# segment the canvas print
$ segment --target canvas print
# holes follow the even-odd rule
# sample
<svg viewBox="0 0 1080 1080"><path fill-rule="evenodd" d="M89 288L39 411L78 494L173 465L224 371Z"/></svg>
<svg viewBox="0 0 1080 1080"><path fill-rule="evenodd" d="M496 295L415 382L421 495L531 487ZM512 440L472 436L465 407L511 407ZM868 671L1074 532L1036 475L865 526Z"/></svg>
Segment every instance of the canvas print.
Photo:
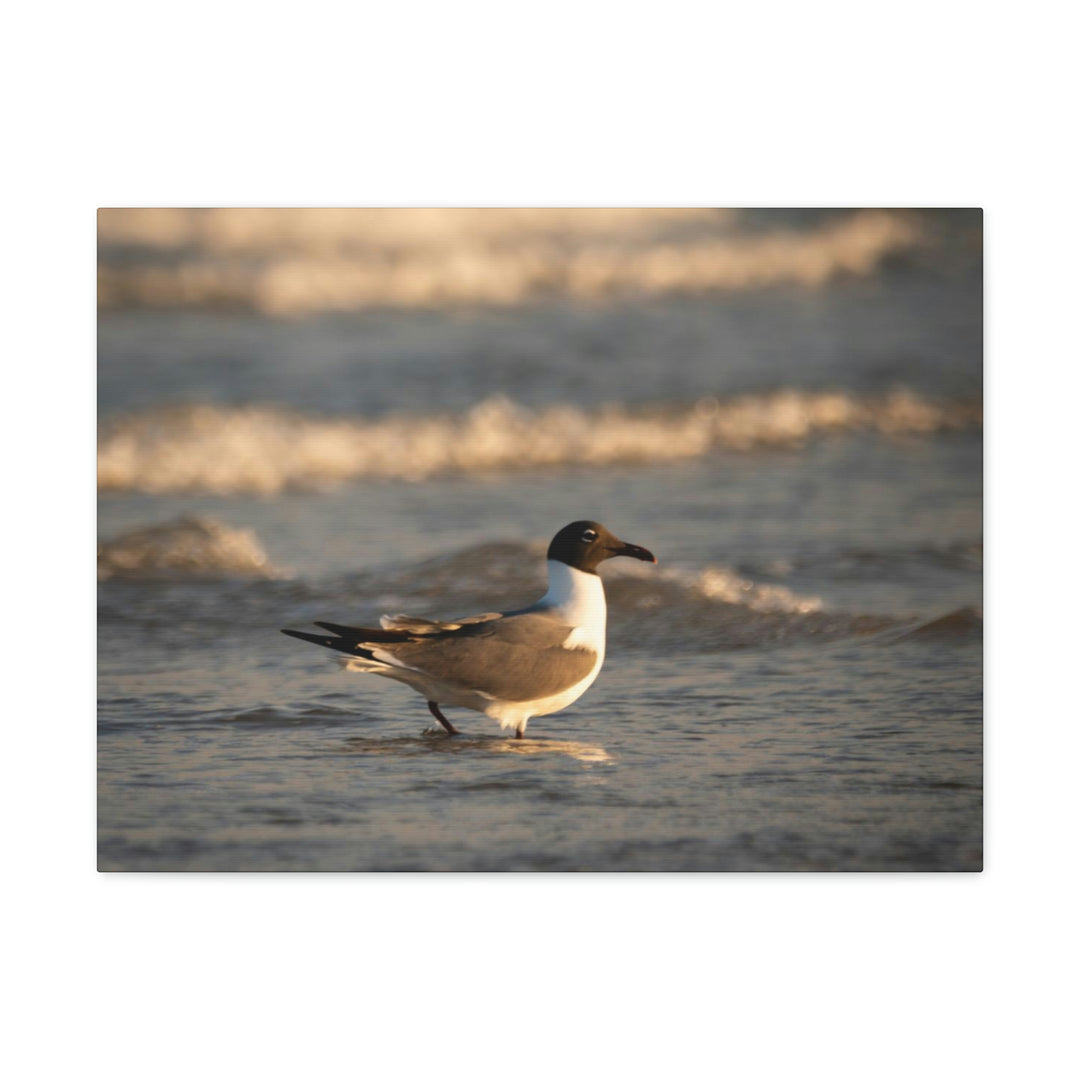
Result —
<svg viewBox="0 0 1080 1080"><path fill-rule="evenodd" d="M638 209L104 208L98 212L98 867L103 871L455 871L482 872L979 871L982 867L982 212L970 209Z"/></svg>

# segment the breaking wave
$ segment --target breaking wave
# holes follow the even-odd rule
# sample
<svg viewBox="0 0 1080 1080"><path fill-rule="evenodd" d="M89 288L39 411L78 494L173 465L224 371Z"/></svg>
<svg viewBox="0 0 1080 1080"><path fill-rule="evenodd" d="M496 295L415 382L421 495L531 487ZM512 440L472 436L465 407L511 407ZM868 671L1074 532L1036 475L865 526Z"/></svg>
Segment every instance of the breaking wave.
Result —
<svg viewBox="0 0 1080 1080"><path fill-rule="evenodd" d="M176 638L231 632L239 625L302 628L321 618L356 625L377 625L380 615L405 612L420 617L451 619L483 611L510 610L533 603L545 590L544 543L488 542L421 561L366 567L349 574L314 580L285 575L271 566L253 534L204 519L183 519L164 525L130 531L99 549L100 576L113 580L99 598L99 620L137 626ZM981 612L965 609L931 617L831 610L821 598L760 580L726 566L650 566L617 559L601 569L610 610L609 633L614 651L665 654L673 650L699 652L808 643L827 643L855 637L886 647L913 641L979 637L982 625ZM170 583L168 590L154 587L163 580Z"/></svg>
<svg viewBox="0 0 1080 1080"><path fill-rule="evenodd" d="M887 259L930 242L918 213L882 210L836 212L780 228L754 229L745 212L702 209L400 209L105 209L99 212L99 303L104 308L229 307L282 317L377 308L441 308L459 305L515 305L553 296L588 302L630 296L719 292L781 285L820 286L841 275L867 276Z"/></svg>
<svg viewBox="0 0 1080 1080"><path fill-rule="evenodd" d="M381 570L370 579L389 603L422 603L435 599L442 603L486 606L490 610L509 597L519 597L523 606L544 591L546 543L487 542L399 568ZM605 563L602 572L612 606L639 609L669 605L677 608L681 601L709 601L741 606L757 612L805 614L822 610L820 598L798 594L782 586L756 582L726 567L712 566L700 569L646 565L622 558ZM367 583L366 574L349 586L363 588ZM456 613L446 610L441 617L453 618Z"/></svg>
<svg viewBox="0 0 1080 1080"><path fill-rule="evenodd" d="M920 621L917 625L905 629L899 637L899 641L914 639L938 642L946 642L959 638L981 636L983 629L983 614L981 609L970 607L963 607Z"/></svg>
<svg viewBox="0 0 1080 1080"><path fill-rule="evenodd" d="M687 407L633 409L614 404L590 412L566 404L532 411L502 396L489 398L462 415L394 415L377 419L316 417L277 407L200 405L152 409L115 418L102 426L98 444L98 485L101 490L137 490L147 492L274 493L289 487L311 487L363 478L419 479L439 474L527 468L669 462L699 457L718 449L740 450L797 445L810 437L829 433L867 431L890 435L921 435L980 426L981 401L935 401L906 389L875 397L848 393L784 390L773 393L702 399Z"/></svg>
<svg viewBox="0 0 1080 1080"><path fill-rule="evenodd" d="M639 585L661 583L662 590L670 589L685 596L744 606L755 612L774 613L809 614L823 610L823 601L818 597L799 594L781 585L756 582L727 567L710 566L702 570L692 571L677 568L647 567L621 561L613 563L605 573L609 583L633 580L634 586L619 590L620 599L624 591L629 596ZM658 606L659 597L648 594L638 598L638 606Z"/></svg>
<svg viewBox="0 0 1080 1080"><path fill-rule="evenodd" d="M116 577L132 578L167 575L208 576L237 575L271 578L284 576L271 563L254 533L249 530L233 528L211 519L185 516L166 523L129 530L114 539L99 544L97 566L100 581Z"/></svg>
<svg viewBox="0 0 1080 1080"><path fill-rule="evenodd" d="M608 632L615 650L650 650L663 654L671 650L708 651L809 642L826 643L856 636L876 640L878 635L895 631L897 641L906 640L905 631L921 627L911 616L831 610L821 597L757 579L725 565L689 566L650 566L624 559L607 562L601 569L610 615ZM320 583L298 600L295 609L303 622L322 617L359 625L376 623L380 615L401 613L448 620L475 612L514 609L532 603L545 591L544 543L487 542L422 561L364 571ZM231 600L228 617L235 619L235 599Z"/></svg>

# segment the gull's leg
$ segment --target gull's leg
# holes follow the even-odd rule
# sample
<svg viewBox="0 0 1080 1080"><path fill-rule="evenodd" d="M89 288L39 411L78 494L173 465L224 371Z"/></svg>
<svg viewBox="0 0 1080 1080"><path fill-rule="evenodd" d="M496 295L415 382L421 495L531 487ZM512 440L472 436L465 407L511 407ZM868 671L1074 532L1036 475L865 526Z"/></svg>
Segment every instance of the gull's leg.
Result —
<svg viewBox="0 0 1080 1080"><path fill-rule="evenodd" d="M451 735L461 734L441 712L436 701L428 701L427 704L432 714L447 731Z"/></svg>
<svg viewBox="0 0 1080 1080"><path fill-rule="evenodd" d="M517 739L523 739L525 731L525 723L521 724L516 727L515 737Z"/></svg>

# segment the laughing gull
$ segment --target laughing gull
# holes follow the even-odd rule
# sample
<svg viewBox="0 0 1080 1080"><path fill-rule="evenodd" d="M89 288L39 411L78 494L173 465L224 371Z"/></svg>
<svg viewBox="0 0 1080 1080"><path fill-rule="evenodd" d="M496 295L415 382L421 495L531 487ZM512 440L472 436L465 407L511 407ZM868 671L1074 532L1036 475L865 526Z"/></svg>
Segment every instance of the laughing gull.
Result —
<svg viewBox="0 0 1080 1080"><path fill-rule="evenodd" d="M426 697L430 711L451 736L459 733L439 709L441 703L480 711L523 737L529 718L563 710L582 695L598 676L605 655L606 601L597 566L609 558L624 556L655 563L654 554L641 547L623 542L595 521L575 521L557 532L547 550L549 590L539 601L524 609L500 613L489 613L443 622L401 615L381 617L379 629L315 622L334 637L283 629L284 634L348 654L342 663L348 670L377 674L405 683Z"/></svg>

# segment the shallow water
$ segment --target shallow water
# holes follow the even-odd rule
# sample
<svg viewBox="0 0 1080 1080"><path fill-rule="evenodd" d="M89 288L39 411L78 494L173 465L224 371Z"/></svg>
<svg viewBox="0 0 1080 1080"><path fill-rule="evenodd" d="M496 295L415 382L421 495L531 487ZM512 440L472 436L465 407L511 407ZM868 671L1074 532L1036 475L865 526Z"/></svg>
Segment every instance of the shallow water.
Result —
<svg viewBox="0 0 1080 1080"><path fill-rule="evenodd" d="M815 477L814 506L792 522L784 490L799 483L788 459L727 472L720 498L711 468L679 466L634 475L635 506L620 501L618 477L576 484L581 505L601 505L622 534L655 547L662 564L604 568L609 600L609 657L595 687L563 714L534 719L524 743L508 740L482 715L449 710L466 737L452 740L432 725L421 698L395 683L340 672L329 654L276 633L321 618L364 625L386 610L446 616L526 603L542 591L542 546L488 539L488 517L467 513L446 485L358 485L345 492L232 505L230 519L255 531L292 578L115 577L100 585L100 865L117 869L972 869L981 859L981 559L976 444L964 439L912 451L854 440L822 450L832 481L815 454L797 464ZM567 483L551 476L491 480L472 496L535 533L556 515ZM122 501L102 504L103 525L141 517L147 508ZM891 476L892 495L860 491L860 471ZM348 522L377 519L361 548ZM771 466L775 497L755 502ZM667 503L697 506L696 515L674 516ZM910 514L911 500L929 507L923 518Z"/></svg>
<svg viewBox="0 0 1080 1080"><path fill-rule="evenodd" d="M492 733L482 717L458 718L467 735L454 739L424 727L422 702L411 708L321 689L309 678L266 675L262 697L291 689L292 702L235 712L202 710L198 695L157 705L175 718L104 730L100 740L101 866L106 869L493 870L978 869L981 861L981 699L978 689L979 647L969 642L943 660L937 642L734 653L720 662L700 657L676 670L659 659L613 658L588 699L563 715L538 721L521 743Z"/></svg>
<svg viewBox="0 0 1080 1080"><path fill-rule="evenodd" d="M102 456L115 454L114 425L150 427L153 443L135 445L128 480L103 487L99 505L99 866L108 870L979 870L982 858L982 553L981 312L979 275L916 267L801 293L781 289L585 308L561 303L492 312L400 312L277 323L251 314L108 312L100 325ZM535 719L519 743L480 714L447 710L464 735L449 739L432 721L420 696L393 682L341 672L330 654L277 633L322 619L361 625L388 611L443 617L528 604L543 590L543 547L561 525L588 516L659 555L658 568L619 559L603 568L610 607L608 657L597 683L564 713ZM483 454L401 477L373 474L353 442L319 442L328 455L302 476L282 477L289 453L244 459L251 430L230 444L238 409L300 410L317 425L395 422L405 453L421 433L453 442L456 420L492 396L493 387L534 419L553 406L579 410L575 437L620 438L619 415L662 416L676 435L702 402L833 393L862 410L898 391L960 418L953 424L830 423L743 445L721 438L677 458L651 451L583 466L580 454L484 463ZM197 437L178 438L156 410L183 402L223 409ZM566 432L560 417L538 421L537 439ZM762 423L802 423L785 404ZM287 422L266 434L269 448L288 436ZM219 460L237 483L214 487Z"/></svg>

